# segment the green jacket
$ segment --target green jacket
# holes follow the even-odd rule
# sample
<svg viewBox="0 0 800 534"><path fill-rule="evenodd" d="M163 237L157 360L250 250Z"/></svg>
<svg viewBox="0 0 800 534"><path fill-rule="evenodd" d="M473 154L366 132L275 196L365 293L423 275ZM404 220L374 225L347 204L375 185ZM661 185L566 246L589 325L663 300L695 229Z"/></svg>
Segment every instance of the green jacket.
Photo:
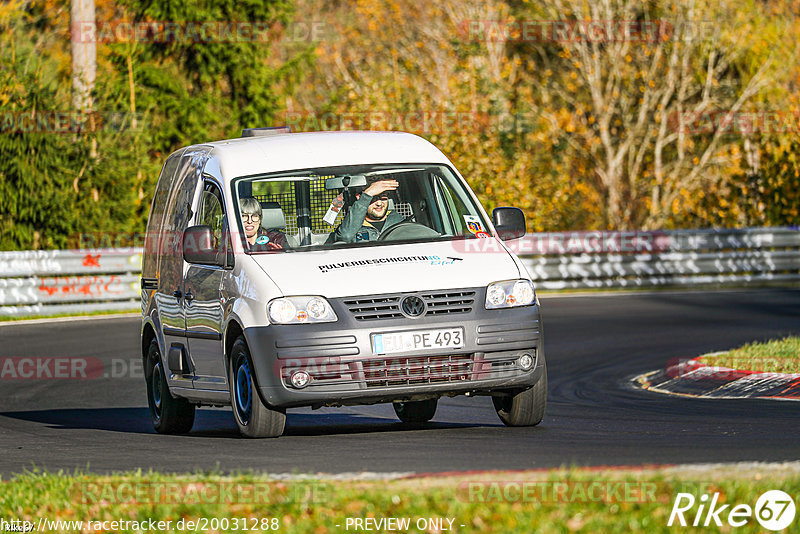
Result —
<svg viewBox="0 0 800 534"><path fill-rule="evenodd" d="M365 219L369 205L372 199L371 195L362 193L358 200L353 204L339 226L335 231L333 235L333 242L356 242L358 235L367 232L367 240L372 241L378 239L380 233L384 232L391 227L396 225L404 221L404 217L399 213L395 211L388 211L382 231L380 232Z"/></svg>

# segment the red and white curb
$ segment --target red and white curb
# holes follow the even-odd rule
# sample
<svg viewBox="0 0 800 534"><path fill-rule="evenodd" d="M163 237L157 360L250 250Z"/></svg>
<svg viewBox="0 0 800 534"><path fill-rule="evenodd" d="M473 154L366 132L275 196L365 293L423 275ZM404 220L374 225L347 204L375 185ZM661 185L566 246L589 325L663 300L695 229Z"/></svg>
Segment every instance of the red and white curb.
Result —
<svg viewBox="0 0 800 534"><path fill-rule="evenodd" d="M753 398L784 400L800 400L800 373L786 374L733 369L725 367L711 366L701 361L702 357L713 355L709 354L667 366L665 369L650 372L634 377L633 382L643 389L660 393L697 398L732 399Z"/></svg>

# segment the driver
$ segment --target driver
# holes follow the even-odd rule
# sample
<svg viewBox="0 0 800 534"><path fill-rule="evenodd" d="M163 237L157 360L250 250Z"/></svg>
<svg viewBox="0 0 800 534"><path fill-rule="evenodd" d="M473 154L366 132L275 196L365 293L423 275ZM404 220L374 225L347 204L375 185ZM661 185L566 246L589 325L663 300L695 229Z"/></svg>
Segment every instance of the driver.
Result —
<svg viewBox="0 0 800 534"><path fill-rule="evenodd" d="M241 216L246 239L250 250L259 251L284 250L289 248L285 234L277 229L266 229L261 226L263 211L259 201L253 197L242 197L240 203Z"/></svg>
<svg viewBox="0 0 800 534"><path fill-rule="evenodd" d="M347 242L352 243L366 240L373 241L390 228L404 221L404 217L398 212L388 210L388 192L397 190L399 186L398 180L390 179L371 178L363 192L356 195L356 199L334 234L334 242Z"/></svg>

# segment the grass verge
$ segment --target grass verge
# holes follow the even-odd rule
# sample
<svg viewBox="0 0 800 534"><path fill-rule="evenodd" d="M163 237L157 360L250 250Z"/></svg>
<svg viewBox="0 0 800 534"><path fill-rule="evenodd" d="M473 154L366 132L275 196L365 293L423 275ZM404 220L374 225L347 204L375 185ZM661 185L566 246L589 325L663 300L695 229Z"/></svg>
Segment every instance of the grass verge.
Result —
<svg viewBox="0 0 800 534"><path fill-rule="evenodd" d="M766 342L755 342L727 352L713 355L703 356L700 360L709 365L726 367L734 369L778 373L800 373L800 337L786 337L779 340L773 340Z"/></svg>
<svg viewBox="0 0 800 534"><path fill-rule="evenodd" d="M41 319L50 319L70 317L76 317L108 315L122 315L140 312L140 309L132 308L131 309L115 310L100 310L77 313L65 313L55 314L33 315L0 317L0 322L11 322Z"/></svg>
<svg viewBox="0 0 800 534"><path fill-rule="evenodd" d="M41 517L48 521L84 521L80 529L74 524L46 530L95 532L99 529L126 532L141 530L145 521L163 522L158 531L265 531L326 533L356 531L353 520L396 518L408 521L408 528L395 530L411 532L607 532L707 532L704 513L698 527L667 526L678 493L692 494L698 501L684 516L691 526L703 495L718 496L719 504L731 504L721 516L723 529L712 527L714 531L730 531L726 515L736 503L753 507L765 490L782 489L796 501L800 498L800 468L795 464L791 470L779 465L771 475L757 465L752 469L730 469L729 465L709 470L632 469L584 470L576 469L524 472L499 472L372 481L309 479L275 480L262 475L241 474L233 476L211 473L180 475L138 472L115 475L25 473L0 484L0 518L27 520L38 526ZM763 529L753 516L745 526L734 529L738 532L757 532ZM371 523L372 531L392 531L385 525ZM97 523L117 520L130 522L126 524Z"/></svg>

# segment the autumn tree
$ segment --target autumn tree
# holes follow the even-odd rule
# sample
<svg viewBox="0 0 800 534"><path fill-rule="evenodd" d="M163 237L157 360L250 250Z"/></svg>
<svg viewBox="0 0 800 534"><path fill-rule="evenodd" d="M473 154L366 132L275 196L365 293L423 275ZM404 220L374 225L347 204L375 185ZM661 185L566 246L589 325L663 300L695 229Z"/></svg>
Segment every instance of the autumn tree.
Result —
<svg viewBox="0 0 800 534"><path fill-rule="evenodd" d="M740 68L756 27L736 19L742 3L667 2L551 0L532 9L523 8L517 13L550 22L545 35L532 42L528 50L545 75L537 74L543 90L537 111L549 120L555 135L560 135L569 145L573 157L586 162L585 179L600 191L604 202L603 225L610 228L666 227L681 210L683 201L727 180L743 166L739 140L728 137L725 121L733 120L776 77L773 63L766 57L753 73Z"/></svg>

